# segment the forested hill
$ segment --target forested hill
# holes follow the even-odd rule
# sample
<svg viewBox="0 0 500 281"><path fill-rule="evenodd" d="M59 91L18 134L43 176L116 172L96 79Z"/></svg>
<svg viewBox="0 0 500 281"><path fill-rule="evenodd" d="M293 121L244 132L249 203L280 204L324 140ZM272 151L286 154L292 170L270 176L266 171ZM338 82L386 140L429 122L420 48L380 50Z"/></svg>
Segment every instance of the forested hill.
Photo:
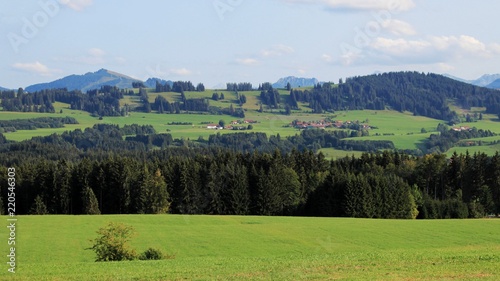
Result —
<svg viewBox="0 0 500 281"><path fill-rule="evenodd" d="M456 102L458 106L467 109L471 107L487 107L487 113L499 114L500 110L500 91L475 86L454 80L441 75L433 74L426 74L415 72L394 72L349 78L344 82L335 87L329 83L305 91L297 90L292 91L291 95L292 107L296 101L309 102L312 109L316 112L321 112L325 110L365 109L382 110L388 107L398 111L409 111L415 114L449 121L453 121L457 116L449 107L450 100Z"/></svg>

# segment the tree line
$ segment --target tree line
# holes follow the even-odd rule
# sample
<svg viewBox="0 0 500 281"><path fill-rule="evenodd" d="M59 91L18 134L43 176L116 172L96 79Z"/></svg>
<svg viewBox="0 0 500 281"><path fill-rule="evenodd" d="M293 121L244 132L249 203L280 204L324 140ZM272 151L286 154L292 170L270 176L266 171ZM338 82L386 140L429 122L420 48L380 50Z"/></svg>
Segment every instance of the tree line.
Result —
<svg viewBox="0 0 500 281"><path fill-rule="evenodd" d="M252 91L253 89L253 87L251 83L227 83L226 86L226 90L229 91Z"/></svg>
<svg viewBox="0 0 500 281"><path fill-rule="evenodd" d="M0 120L0 133L14 132L18 130L34 130L40 128L62 128L66 124L78 124L78 122L75 118L71 117L41 117L39 118L24 119L4 120Z"/></svg>
<svg viewBox="0 0 500 281"><path fill-rule="evenodd" d="M478 129L475 127L464 129L459 128L455 130L456 129L451 129L447 126L443 124L439 124L437 128L438 134L431 134L431 135L425 144L426 150L427 153L440 152L445 152L457 144L460 140L478 138L483 138L487 137L496 136L497 134L492 132L489 130Z"/></svg>

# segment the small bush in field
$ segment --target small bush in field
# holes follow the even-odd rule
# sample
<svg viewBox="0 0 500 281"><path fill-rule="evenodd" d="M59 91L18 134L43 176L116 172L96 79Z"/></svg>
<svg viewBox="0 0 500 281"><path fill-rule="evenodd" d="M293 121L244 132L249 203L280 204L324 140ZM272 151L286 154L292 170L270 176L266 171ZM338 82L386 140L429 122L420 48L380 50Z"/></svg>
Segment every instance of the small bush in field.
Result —
<svg viewBox="0 0 500 281"><path fill-rule="evenodd" d="M96 261L115 261L132 260L138 258L135 250L131 249L127 243L134 232L133 228L124 224L110 222L107 226L101 228L97 231L98 237L90 241L94 244L89 248L97 254Z"/></svg>
<svg viewBox="0 0 500 281"><path fill-rule="evenodd" d="M160 260L165 258L166 257L161 250L152 248L149 248L139 256L139 259L142 260Z"/></svg>

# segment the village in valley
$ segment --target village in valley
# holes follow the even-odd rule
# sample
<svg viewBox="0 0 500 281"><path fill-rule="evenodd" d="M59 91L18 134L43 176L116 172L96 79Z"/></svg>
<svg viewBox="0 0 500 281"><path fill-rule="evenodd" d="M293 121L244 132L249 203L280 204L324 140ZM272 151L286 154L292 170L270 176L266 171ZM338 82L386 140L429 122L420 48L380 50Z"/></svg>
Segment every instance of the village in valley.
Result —
<svg viewBox="0 0 500 281"><path fill-rule="evenodd" d="M368 120L360 122L359 120L351 121L345 121L324 119L317 121L305 121L295 120L290 123L290 126L300 130L301 129L321 129L332 128L343 129L364 130L369 130L373 128L368 124Z"/></svg>

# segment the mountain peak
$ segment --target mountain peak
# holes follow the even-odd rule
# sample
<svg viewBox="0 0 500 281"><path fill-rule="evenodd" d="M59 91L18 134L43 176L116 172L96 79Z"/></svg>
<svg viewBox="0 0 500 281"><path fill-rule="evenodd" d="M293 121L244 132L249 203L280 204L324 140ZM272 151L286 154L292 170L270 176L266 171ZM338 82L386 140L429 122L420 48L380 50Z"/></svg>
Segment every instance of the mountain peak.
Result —
<svg viewBox="0 0 500 281"><path fill-rule="evenodd" d="M500 89L500 79L498 79L493 82L487 85L486 87L494 89Z"/></svg>
<svg viewBox="0 0 500 281"><path fill-rule="evenodd" d="M479 86L487 87L490 83L491 84L497 80L500 79L500 74L486 74L473 81L473 84Z"/></svg>
<svg viewBox="0 0 500 281"><path fill-rule="evenodd" d="M81 75L72 75L47 83L38 84L27 87L25 91L31 92L40 91L40 90L56 88L66 88L69 90L78 90L85 92L89 90L98 89L102 86L106 85L119 87L120 88L132 88L132 83L141 81L132 77L102 68L95 72L91 72Z"/></svg>
<svg viewBox="0 0 500 281"><path fill-rule="evenodd" d="M291 87L295 88L300 87L310 87L315 85L319 83L319 81L315 78L303 78L292 76L287 76L289 77L280 78L277 82L273 84L273 88L285 88L288 83L290 83Z"/></svg>
<svg viewBox="0 0 500 281"><path fill-rule="evenodd" d="M443 76L462 82L463 82L477 86L491 88L497 89L500 88L500 80L500 74L485 74L475 80L468 80L447 74L443 74Z"/></svg>

